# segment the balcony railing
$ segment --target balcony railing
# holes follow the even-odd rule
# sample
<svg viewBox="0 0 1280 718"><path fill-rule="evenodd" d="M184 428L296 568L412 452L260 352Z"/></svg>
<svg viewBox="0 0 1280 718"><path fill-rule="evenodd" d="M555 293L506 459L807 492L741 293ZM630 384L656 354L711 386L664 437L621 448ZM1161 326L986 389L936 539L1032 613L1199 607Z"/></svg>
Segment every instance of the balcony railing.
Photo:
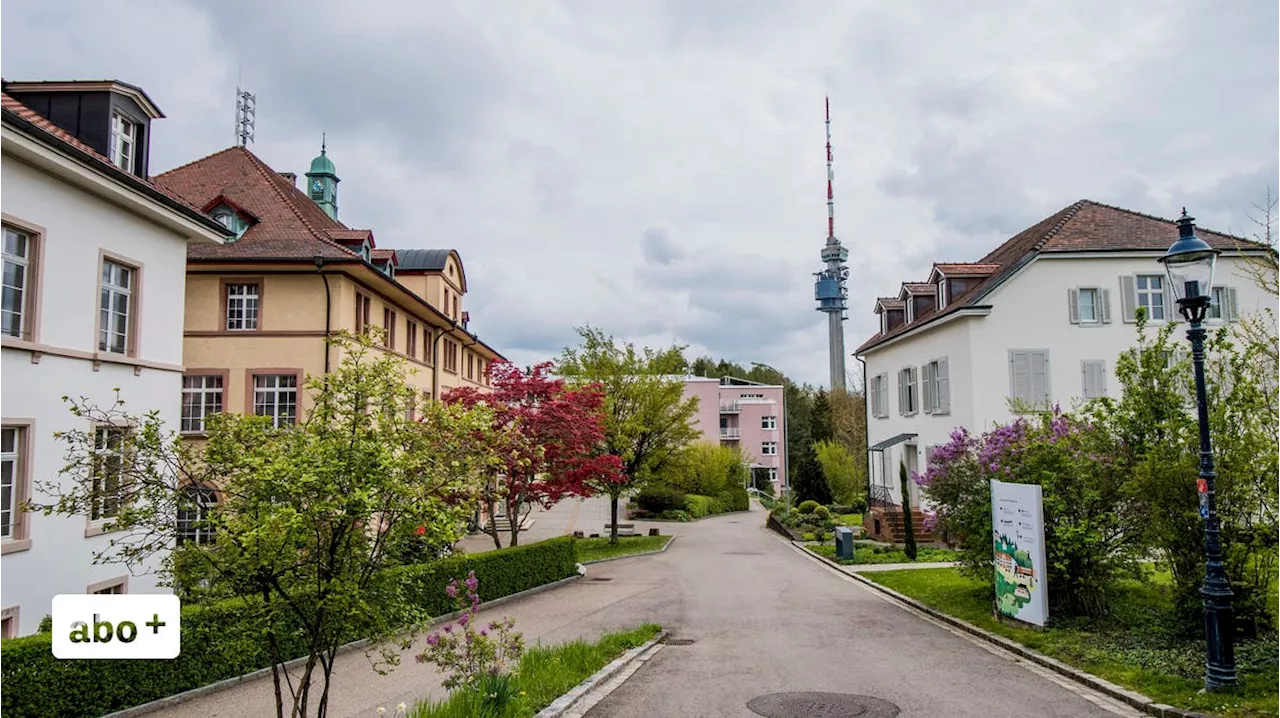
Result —
<svg viewBox="0 0 1280 718"><path fill-rule="evenodd" d="M741 432L740 428L726 428L722 427L720 430L720 438L723 440L740 440Z"/></svg>
<svg viewBox="0 0 1280 718"><path fill-rule="evenodd" d="M869 488L868 503L869 506L878 506L888 508L898 505L893 501L893 497L889 487L885 486L872 484Z"/></svg>
<svg viewBox="0 0 1280 718"><path fill-rule="evenodd" d="M720 405L720 414L737 414L741 412L740 406L736 401L731 403L723 404Z"/></svg>

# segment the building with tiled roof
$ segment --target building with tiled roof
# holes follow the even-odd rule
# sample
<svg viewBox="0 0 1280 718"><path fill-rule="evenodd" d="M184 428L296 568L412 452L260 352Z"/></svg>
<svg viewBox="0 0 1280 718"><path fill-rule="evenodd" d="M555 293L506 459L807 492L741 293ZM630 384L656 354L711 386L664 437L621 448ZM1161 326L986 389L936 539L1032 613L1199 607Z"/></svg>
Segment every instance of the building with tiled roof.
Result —
<svg viewBox="0 0 1280 718"><path fill-rule="evenodd" d="M1115 392L1114 367L1118 355L1136 342L1135 317L1139 307L1155 327L1179 319L1163 268L1157 261L1179 235L1173 221L1083 199L1026 228L972 263L942 262L933 264L926 279L901 282L896 298L877 298L878 331L854 351L864 364L871 490L881 513L901 503L897 466L904 462L910 471L925 471L933 447L945 443L953 429L963 426L975 432L1012 420L1016 407L1062 406ZM1276 305L1277 297L1256 287L1245 270L1247 260L1274 250L1248 240L1215 231L1196 230L1200 237L1220 251L1209 324L1228 324L1243 315ZM868 513L868 526L874 526L874 511Z"/></svg>
<svg viewBox="0 0 1280 718"><path fill-rule="evenodd" d="M206 415L218 410L272 415L281 423L298 422L310 406L302 388L304 376L325 374L340 360L325 339L341 330L360 332L375 326L381 329L383 348L400 356L416 371L407 378L426 401L437 400L444 389L456 386L488 386L488 366L504 357L470 331L463 303L466 287L461 257L453 250L399 250L378 247L373 230L348 227L338 219L336 167L323 148L298 188L296 175L276 171L246 148L237 145L156 176L157 185L211 214L237 235L224 245L193 247L188 255L185 336L186 390L183 397L183 432L199 436ZM444 251L444 260L429 269L401 261L403 252L413 256L422 251Z"/></svg>
<svg viewBox="0 0 1280 718"><path fill-rule="evenodd" d="M170 592L155 582L159 555L133 574L120 564L95 564L93 555L106 551L114 537L109 524L127 499L120 476L102 472L99 499L82 519L20 510L24 500L48 501L49 496L34 493L33 480L74 481L59 475L65 465L64 448L55 431L90 431L103 451L120 446L127 428L97 424L71 414L63 396L82 397L97 407L110 410L119 395L138 414L153 411L176 427L183 384L183 310L187 252L219 247L230 233L209 215L148 179L147 163L152 122L164 116L140 88L117 81L71 82L3 82L0 102L3 191L3 305L0 310L3 386L3 427L0 438L4 482L0 515L0 560L5 578L0 597L0 635L6 638L34 632L57 594Z"/></svg>

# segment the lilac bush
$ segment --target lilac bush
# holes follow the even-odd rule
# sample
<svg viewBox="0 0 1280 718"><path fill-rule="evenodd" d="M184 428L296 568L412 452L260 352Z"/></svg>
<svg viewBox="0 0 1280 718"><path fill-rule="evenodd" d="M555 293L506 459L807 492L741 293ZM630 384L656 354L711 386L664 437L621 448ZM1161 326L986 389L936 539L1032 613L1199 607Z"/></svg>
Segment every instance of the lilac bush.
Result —
<svg viewBox="0 0 1280 718"><path fill-rule="evenodd" d="M461 614L452 624L447 623L426 638L427 647L415 657L415 661L435 664L448 674L442 685L449 689L474 687L487 677L498 677L508 674L510 666L518 663L524 648L523 635L514 631L514 619L508 616L501 621L492 621L485 627L477 629L475 616L479 606L478 582L473 570L464 581L465 596L461 596L457 579L452 579L446 588L446 594L453 599Z"/></svg>
<svg viewBox="0 0 1280 718"><path fill-rule="evenodd" d="M948 443L934 450L928 471L914 477L936 509L925 517L926 527L944 531L960 544L962 567L970 575L993 581L991 535L990 480L1041 485L1044 505L1050 610L1055 615L1094 615L1106 612L1106 590L1109 584L1133 568L1140 522L1137 506L1126 493L1127 483L1112 458L1119 447L1105 432L1056 406L1038 415L1018 418L975 437L963 428L953 431Z"/></svg>

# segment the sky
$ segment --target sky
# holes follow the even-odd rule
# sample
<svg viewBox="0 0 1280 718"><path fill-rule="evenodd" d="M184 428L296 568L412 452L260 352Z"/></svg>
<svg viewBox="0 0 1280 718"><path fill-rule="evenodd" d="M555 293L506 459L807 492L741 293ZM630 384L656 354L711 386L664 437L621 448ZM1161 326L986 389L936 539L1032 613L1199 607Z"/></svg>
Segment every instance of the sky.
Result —
<svg viewBox="0 0 1280 718"><path fill-rule="evenodd" d="M255 152L278 171L305 172L324 132L340 178L340 221L373 231L380 248L457 248L467 271L472 331L521 366L557 356L585 323L642 346L688 345L688 354L770 364L798 381L827 384L826 322L812 298L826 227L823 97L831 95L836 234L850 251L850 308L844 331L849 352L875 332L874 297L895 294L901 281L923 281L934 262L973 261L1036 220L1084 198L1170 218L1186 205L1201 226L1251 236L1253 208L1280 185L1278 10L1276 0L1008 1L627 0L358 2L218 0L6 0L0 20L0 69L7 80L116 78L143 87L167 116L153 125L151 172L158 173L232 145L237 84L258 95ZM860 382L860 364L850 356L848 373Z"/></svg>

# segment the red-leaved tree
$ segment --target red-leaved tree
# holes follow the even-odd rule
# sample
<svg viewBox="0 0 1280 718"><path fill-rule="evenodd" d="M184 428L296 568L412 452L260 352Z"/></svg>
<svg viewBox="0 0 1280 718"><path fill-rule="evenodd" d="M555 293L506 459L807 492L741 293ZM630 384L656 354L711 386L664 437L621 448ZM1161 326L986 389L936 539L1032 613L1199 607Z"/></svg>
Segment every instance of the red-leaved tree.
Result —
<svg viewBox="0 0 1280 718"><path fill-rule="evenodd" d="M473 387L459 387L446 391L442 401L470 406L483 402L494 410L495 429L509 428L497 451L502 458L501 472L482 495L490 518L487 529L497 548L502 547L500 534L492 518L500 504L504 506L511 525L509 546L518 546L521 520L537 505L547 509L566 496L591 496L598 486L620 478L621 466L618 457L601 452L604 439L604 393L598 384L573 388L550 376L552 362L537 363L527 373L507 361L490 366L491 391L483 392Z"/></svg>

